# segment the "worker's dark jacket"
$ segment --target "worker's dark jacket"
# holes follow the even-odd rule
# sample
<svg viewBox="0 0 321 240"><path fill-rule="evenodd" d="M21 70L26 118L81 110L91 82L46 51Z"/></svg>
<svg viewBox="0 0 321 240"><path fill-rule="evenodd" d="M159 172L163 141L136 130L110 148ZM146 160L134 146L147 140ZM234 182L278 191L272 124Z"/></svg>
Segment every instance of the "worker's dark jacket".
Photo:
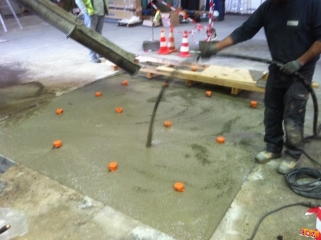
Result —
<svg viewBox="0 0 321 240"><path fill-rule="evenodd" d="M263 26L265 32L268 44L273 60L284 64L297 59L309 49L316 40L321 41L321 0L291 0L285 4L277 3L273 0L268 0L261 4L258 8L241 27L238 28L231 34L234 44L251 39ZM318 56L300 69L309 68L315 65L319 58Z"/></svg>

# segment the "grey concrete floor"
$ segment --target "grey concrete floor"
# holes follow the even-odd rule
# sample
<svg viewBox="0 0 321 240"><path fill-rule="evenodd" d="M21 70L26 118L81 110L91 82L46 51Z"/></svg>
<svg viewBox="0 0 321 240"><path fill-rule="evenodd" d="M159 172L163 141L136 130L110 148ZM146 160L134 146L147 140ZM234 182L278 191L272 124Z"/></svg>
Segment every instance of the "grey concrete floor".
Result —
<svg viewBox="0 0 321 240"><path fill-rule="evenodd" d="M281 206L295 202L308 200L295 194L287 187L283 177L274 172L279 161L273 161L265 165L256 165L253 160L256 153L263 148L263 94L242 92L237 96L229 96L229 90L213 86L201 85L187 89L178 79L171 85L161 103L155 124L154 145L150 150L145 148L146 135L151 111L163 79L148 80L139 74L133 78L123 74L114 76L107 63L95 64L88 62L86 49L66 37L60 32L34 16L22 16L21 21L25 29L19 30L12 19L6 19L9 33L0 33L0 39L9 40L0 44L0 78L1 124L0 153L20 164L3 174L1 180L6 187L0 193L2 207L23 208L29 219L29 233L21 239L79 239L83 238L108 239L166 239L172 237L176 239L245 239L249 238L258 219L267 212ZM33 179L21 179L22 172L30 172L42 179L44 175L68 187L68 191L77 191L77 205L87 194L100 207L86 214L86 219L71 227L69 219L61 218L66 230L56 231L64 227L53 224L52 213L66 209L76 218L81 208L66 207L60 204L67 202L61 193L67 190L56 182L55 192L59 195L53 204L40 194L47 184L32 189ZM295 207L272 215L264 221L255 239L275 239L280 234L286 239L301 239L299 232L302 227L314 229L316 218L304 216L306 207ZM111 23L105 23L103 35L123 48L138 55L155 55L141 51L142 41L151 39L151 28L140 26L131 28L119 27ZM270 57L262 30L254 39L224 51L266 58ZM216 57L206 63L265 71L268 66L259 63ZM225 21L215 23L219 39L223 38L244 21L247 17L228 15ZM118 159L123 167L113 174L106 172L106 164L112 159ZM67 143L59 150L50 150L48 146L54 138L63 136ZM185 182L187 191L180 195L172 190L172 184L178 179ZM193 29L194 25L188 24L175 27L175 44L180 45L180 31ZM105 219L114 208L119 213L116 223L108 231L103 227L116 219ZM308 134L312 125L312 103L309 101L306 128ZM190 49L197 48L197 41L204 39L204 33L194 33L194 42L190 38ZM307 146L308 151L319 160L318 142ZM57 119L53 113L56 108L63 105L66 110L65 114ZM41 218L48 222L40 226L48 236L38 230L39 214L35 209L42 210ZM162 123L165 118L173 119L173 128L164 130ZM215 143L216 136L223 134L228 141L222 146ZM253 99L259 100L259 109L248 109L248 102ZM20 184L22 192L26 192L34 204L24 204L26 197L18 191ZM314 82L319 82L321 65L318 61ZM114 108L121 104L125 112L121 115L114 114ZM95 90L102 90L104 96L99 99L92 97ZM214 91L213 98L204 98L206 88ZM119 84L125 78L131 82L127 89ZM160 28L155 28L155 40L159 37ZM176 54L164 57L178 59ZM121 224L124 231L116 231ZM33 196L33 191L39 191L39 195ZM30 183L21 185L21 180ZM318 88L315 93L320 96ZM55 205L56 209L47 207Z"/></svg>

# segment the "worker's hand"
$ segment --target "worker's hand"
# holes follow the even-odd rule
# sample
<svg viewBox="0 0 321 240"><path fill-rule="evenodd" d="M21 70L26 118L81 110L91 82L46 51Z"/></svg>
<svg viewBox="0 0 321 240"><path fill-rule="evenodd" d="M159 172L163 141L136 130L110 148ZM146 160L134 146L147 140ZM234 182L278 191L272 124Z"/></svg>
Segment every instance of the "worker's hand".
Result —
<svg viewBox="0 0 321 240"><path fill-rule="evenodd" d="M214 44L210 45L210 46L206 48L202 51L201 52L199 57L203 58L204 59L208 59L212 56L217 54L218 53L218 49L217 49L215 44Z"/></svg>
<svg viewBox="0 0 321 240"><path fill-rule="evenodd" d="M300 61L299 59L292 61L287 63L280 68L281 72L282 72L289 75L294 73L298 71L303 65Z"/></svg>

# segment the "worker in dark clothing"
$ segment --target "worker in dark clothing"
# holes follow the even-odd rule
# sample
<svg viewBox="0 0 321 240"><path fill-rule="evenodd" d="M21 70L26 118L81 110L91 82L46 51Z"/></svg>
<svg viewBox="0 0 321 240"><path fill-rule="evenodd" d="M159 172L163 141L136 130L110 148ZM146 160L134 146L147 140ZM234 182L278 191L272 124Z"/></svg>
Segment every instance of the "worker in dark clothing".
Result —
<svg viewBox="0 0 321 240"><path fill-rule="evenodd" d="M225 48L250 39L263 27L266 35L268 45L273 61L277 62L283 65L281 68L273 64L269 66L269 73L266 88L264 101L265 107L264 117L265 133L264 140L266 144L266 150L259 153L256 157L257 163L266 163L273 159L280 158L283 145L286 148L283 159L277 170L279 173L284 174L295 168L296 164L303 152L304 148L304 124L306 105L308 98L308 91L303 84L293 73L298 72L304 76L307 81L311 83L315 68L316 63L319 59L321 51L321 0L266 0L240 27L236 29L227 37L221 41L205 49L201 54L201 58L208 58ZM282 125L284 122L285 141L283 141L284 132Z"/></svg>

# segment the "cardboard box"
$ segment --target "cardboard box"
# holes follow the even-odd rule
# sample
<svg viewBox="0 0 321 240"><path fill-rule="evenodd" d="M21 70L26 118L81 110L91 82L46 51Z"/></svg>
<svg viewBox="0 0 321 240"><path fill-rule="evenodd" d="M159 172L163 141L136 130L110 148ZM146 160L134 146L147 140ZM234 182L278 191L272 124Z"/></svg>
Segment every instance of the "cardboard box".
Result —
<svg viewBox="0 0 321 240"><path fill-rule="evenodd" d="M171 11L170 16L170 22L172 26L178 26L179 24L179 13L175 11Z"/></svg>
<svg viewBox="0 0 321 240"><path fill-rule="evenodd" d="M110 0L109 3L109 7L112 8L131 9L134 9L141 8L141 1L139 0Z"/></svg>
<svg viewBox="0 0 321 240"><path fill-rule="evenodd" d="M141 8L137 10L132 11L128 10L124 10L116 9L109 8L109 10L107 18L120 19L129 19L133 16L138 16L141 20L142 12Z"/></svg>

